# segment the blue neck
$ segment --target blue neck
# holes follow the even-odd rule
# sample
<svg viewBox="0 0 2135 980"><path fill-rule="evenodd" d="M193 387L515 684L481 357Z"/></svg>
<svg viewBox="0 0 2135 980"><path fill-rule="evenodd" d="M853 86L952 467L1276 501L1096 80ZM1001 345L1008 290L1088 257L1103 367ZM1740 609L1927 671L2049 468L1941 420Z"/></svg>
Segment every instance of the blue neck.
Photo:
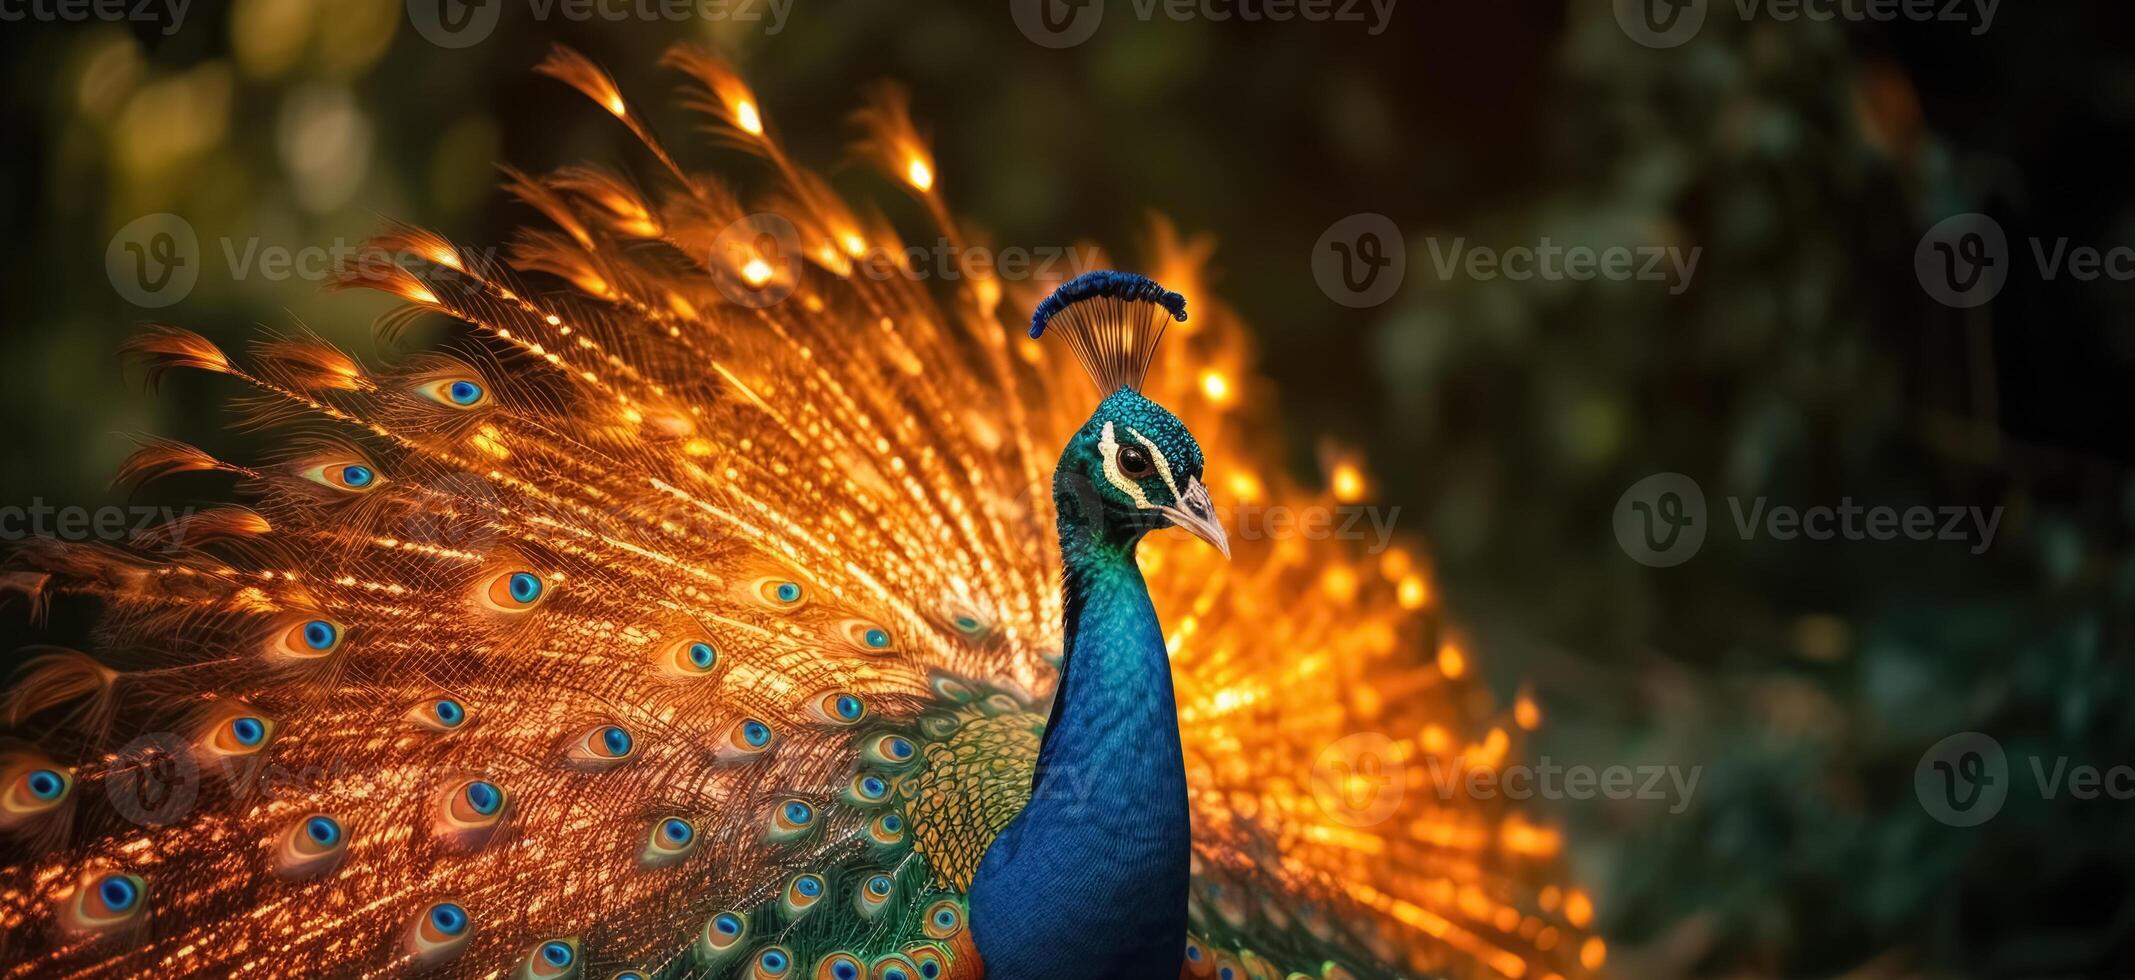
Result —
<svg viewBox="0 0 2135 980"><path fill-rule="evenodd" d="M1066 969L1079 975L1177 977L1183 950L1190 839L1184 766L1168 660L1158 619L1133 554L1139 531L1120 540L1084 527L1062 508L1061 541L1066 583L1066 660L1042 747L1031 801L987 851L971 891L974 936L990 974L1017 977L1053 976Z"/></svg>

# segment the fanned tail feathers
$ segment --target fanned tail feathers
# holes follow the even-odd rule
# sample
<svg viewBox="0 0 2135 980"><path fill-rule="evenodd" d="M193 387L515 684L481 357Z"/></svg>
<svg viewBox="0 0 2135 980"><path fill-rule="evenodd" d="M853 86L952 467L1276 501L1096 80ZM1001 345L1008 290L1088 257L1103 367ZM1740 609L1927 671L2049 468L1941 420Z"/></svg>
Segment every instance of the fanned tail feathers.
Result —
<svg viewBox="0 0 2135 980"><path fill-rule="evenodd" d="M723 62L688 48L667 59L701 86L690 102L722 140L759 156L778 186L757 206L679 165L601 69L565 50L541 66L621 120L659 164L645 182L587 167L507 180L553 227L521 236L506 267L416 228L390 228L375 244L404 261L341 283L397 295L409 308L379 324L387 340L421 314L466 324L452 347L371 366L303 331L265 339L241 362L191 331L155 326L126 346L153 384L178 367L227 376L243 423L276 432L283 450L240 465L173 441L148 441L120 469L122 486L198 472L231 475L247 505L201 509L141 532L127 547L38 542L19 550L1 583L33 600L64 592L103 600L99 657L55 651L25 665L5 704L20 741L0 744L0 974L394 975L421 967L464 976L734 976L928 980L979 974L961 896L980 855L1026 794L1058 658L1061 607L1048 480L1057 448L1088 406L1078 371L994 314L1030 306L1054 284L967 279L943 296L917 276L864 274L867 257L903 254L886 222L865 220L770 140L763 106ZM1146 543L1143 558L1173 653L1196 827L1189 976L1581 976L1602 965L1585 896L1554 883L1556 836L1498 803L1429 799L1417 783L1364 800L1354 762L1493 766L1517 751L1522 725L1479 702L1416 558L1301 537L1242 543L1236 564L1165 539ZM1247 409L1252 378L1243 325L1197 287L1204 247L1158 227L1157 278L1198 298L1174 345L1133 365L1145 392L1195 418L1217 495L1244 507L1335 503L1280 479ZM863 117L865 148L961 242L901 98L883 95ZM766 254L749 216L768 206L794 251Z"/></svg>

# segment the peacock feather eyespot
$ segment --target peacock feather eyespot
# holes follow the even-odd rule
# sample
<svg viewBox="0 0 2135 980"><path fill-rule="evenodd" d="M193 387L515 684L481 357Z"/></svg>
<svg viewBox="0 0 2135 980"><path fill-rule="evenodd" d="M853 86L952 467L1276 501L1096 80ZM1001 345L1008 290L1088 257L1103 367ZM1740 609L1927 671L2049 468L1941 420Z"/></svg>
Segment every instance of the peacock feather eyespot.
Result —
<svg viewBox="0 0 2135 980"><path fill-rule="evenodd" d="M781 578L761 578L753 583L751 590L762 603L774 609L790 611L801 607L806 604L808 597L807 591L799 582Z"/></svg>
<svg viewBox="0 0 2135 980"><path fill-rule="evenodd" d="M745 940L748 930L748 920L745 915L734 911L723 911L714 914L706 919L696 938L695 947L699 958L709 964L718 962L733 951Z"/></svg>
<svg viewBox="0 0 2135 980"><path fill-rule="evenodd" d="M887 812L877 816L868 824L868 834L871 841L878 846L893 847L905 842L906 824L902 816L896 812Z"/></svg>
<svg viewBox="0 0 2135 980"><path fill-rule="evenodd" d="M434 829L441 836L457 839L465 844L478 844L486 841L508 814L511 801L509 794L497 784L485 779L467 779L454 784L445 795L439 805Z"/></svg>
<svg viewBox="0 0 2135 980"><path fill-rule="evenodd" d="M964 906L956 899L944 898L931 904L925 911L922 927L925 934L930 938L939 940L948 939L963 931L965 918Z"/></svg>
<svg viewBox="0 0 2135 980"><path fill-rule="evenodd" d="M596 770L610 768L634 757L639 747L635 738L623 726L611 723L596 726L582 733L570 742L566 751L566 762L575 768Z"/></svg>
<svg viewBox="0 0 2135 980"><path fill-rule="evenodd" d="M854 619L845 621L842 625L841 630L847 642L860 653L870 656L888 656L898 652L895 637L885 628L870 621Z"/></svg>
<svg viewBox="0 0 2135 980"><path fill-rule="evenodd" d="M478 594L484 606L495 611L514 614L527 612L539 606L550 592L549 583L538 573L530 569L516 568L492 574L483 584Z"/></svg>
<svg viewBox="0 0 2135 980"><path fill-rule="evenodd" d="M916 943L906 947L905 954L915 965L922 980L937 980L947 972L948 956L939 945L931 943Z"/></svg>
<svg viewBox="0 0 2135 980"><path fill-rule="evenodd" d="M680 817L668 817L655 822L649 833L645 847L640 852L640 863L650 867L669 866L687 857L696 849L700 836L695 823Z"/></svg>
<svg viewBox="0 0 2135 980"><path fill-rule="evenodd" d="M834 951L821 958L814 973L815 980L862 980L864 969L859 959L848 951Z"/></svg>
<svg viewBox="0 0 2135 980"><path fill-rule="evenodd" d="M887 766L901 766L914 760L917 754L916 745L911 739L901 734L887 733L870 738L864 743L862 755L867 761Z"/></svg>
<svg viewBox="0 0 2135 980"><path fill-rule="evenodd" d="M888 905L895 892L895 882L888 873L876 872L864 878L855 895L855 909L864 918L872 919L881 913Z"/></svg>
<svg viewBox="0 0 2135 980"><path fill-rule="evenodd" d="M453 900L439 900L428 904L418 911L405 936L403 946L419 963L433 963L450 957L461 951L472 934L472 920L464 906Z"/></svg>
<svg viewBox="0 0 2135 980"><path fill-rule="evenodd" d="M457 699L447 696L438 696L421 701L410 708L406 715L418 726L434 731L445 732L455 730L466 724L469 719L469 714L465 706Z"/></svg>
<svg viewBox="0 0 2135 980"><path fill-rule="evenodd" d="M746 758L758 756L767 751L776 742L776 734L768 723L754 718L743 718L731 724L719 754L729 758Z"/></svg>
<svg viewBox="0 0 2135 980"><path fill-rule="evenodd" d="M860 806L877 806L889 800L893 788L889 781L879 774L868 772L862 772L855 775L848 785L845 796L848 801Z"/></svg>
<svg viewBox="0 0 2135 980"><path fill-rule="evenodd" d="M816 716L829 723L841 725L857 724L867 713L865 702L856 695L843 691L832 691L820 695L813 699L810 706Z"/></svg>
<svg viewBox="0 0 2135 980"><path fill-rule="evenodd" d="M438 404L457 409L472 409L484 405L489 399L488 390L478 381L468 378L445 378L428 381L413 388L416 394Z"/></svg>
<svg viewBox="0 0 2135 980"><path fill-rule="evenodd" d="M283 832L275 848L277 870L283 877L293 879L308 877L333 869L346 853L347 836L341 823L331 815L321 813L308 816L294 823Z"/></svg>
<svg viewBox="0 0 2135 980"><path fill-rule="evenodd" d="M780 906L789 918L797 917L811 910L821 901L827 890L827 884L822 875L812 872L805 872L792 876L783 891Z"/></svg>
<svg viewBox="0 0 2135 980"><path fill-rule="evenodd" d="M300 465L296 473L306 479L329 488L353 494L368 493L385 485L389 481L371 464L362 460L335 458L314 461Z"/></svg>
<svg viewBox="0 0 2135 980"><path fill-rule="evenodd" d="M649 975L637 969L623 969L610 974L608 980L650 980Z"/></svg>
<svg viewBox="0 0 2135 980"><path fill-rule="evenodd" d="M283 658L299 660L312 660L329 656L338 650L346 638L346 630L336 621L314 615L301 615L292 620L284 620L288 625L281 628L270 652Z"/></svg>
<svg viewBox="0 0 2135 980"><path fill-rule="evenodd" d="M76 782L71 769L58 766L40 754L23 750L1 758L0 779L5 779L4 790L0 790L0 829L11 828L54 811L68 800Z"/></svg>
<svg viewBox="0 0 2135 980"><path fill-rule="evenodd" d="M923 975L916 962L905 956L897 954L887 954L878 959L871 974L870 980L918 980Z"/></svg>
<svg viewBox="0 0 2135 980"><path fill-rule="evenodd" d="M786 799L773 806L768 838L775 842L791 841L806 835L815 825L817 812L814 806L805 801L797 799Z"/></svg>
<svg viewBox="0 0 2135 980"><path fill-rule="evenodd" d="M959 704L966 704L976 699L977 695L968 685L956 678L944 675L937 675L932 678L931 685L938 696Z"/></svg>
<svg viewBox="0 0 2135 980"><path fill-rule="evenodd" d="M702 677L711 673L718 664L719 656L717 648L710 640L702 638L687 638L665 646L659 660L660 668L671 676L688 679Z"/></svg>
<svg viewBox="0 0 2135 980"><path fill-rule="evenodd" d="M547 980L576 975L580 960L579 941L575 938L564 937L548 939L537 943L527 954L517 974L522 980Z"/></svg>
<svg viewBox="0 0 2135 980"><path fill-rule="evenodd" d="M209 756L229 758L250 756L259 753L272 741L276 726L273 720L239 705L233 705L213 717L198 743Z"/></svg>
<svg viewBox="0 0 2135 980"><path fill-rule="evenodd" d="M768 946L756 953L751 964L750 977L754 980L779 980L789 975L793 965L793 957L790 950L782 946Z"/></svg>
<svg viewBox="0 0 2135 980"><path fill-rule="evenodd" d="M928 737L934 739L946 739L961 727L961 720L950 714L936 712L923 715L919 720L921 731Z"/></svg>
<svg viewBox="0 0 2135 980"><path fill-rule="evenodd" d="M79 932L107 932L137 921L145 909L146 883L141 876L115 871L89 871L82 874L70 896L64 899L62 920L69 929Z"/></svg>

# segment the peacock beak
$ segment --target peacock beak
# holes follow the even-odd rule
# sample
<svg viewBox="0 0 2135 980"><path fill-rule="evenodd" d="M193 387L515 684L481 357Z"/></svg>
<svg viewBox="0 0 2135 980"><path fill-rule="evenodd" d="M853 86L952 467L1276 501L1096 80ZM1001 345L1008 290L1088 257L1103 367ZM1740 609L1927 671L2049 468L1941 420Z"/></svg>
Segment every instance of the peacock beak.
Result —
<svg viewBox="0 0 2135 980"><path fill-rule="evenodd" d="M1179 506L1160 506L1156 509L1179 527L1193 534L1217 549L1227 559L1231 558L1227 535L1215 514L1207 489L1197 477L1191 477L1180 497Z"/></svg>

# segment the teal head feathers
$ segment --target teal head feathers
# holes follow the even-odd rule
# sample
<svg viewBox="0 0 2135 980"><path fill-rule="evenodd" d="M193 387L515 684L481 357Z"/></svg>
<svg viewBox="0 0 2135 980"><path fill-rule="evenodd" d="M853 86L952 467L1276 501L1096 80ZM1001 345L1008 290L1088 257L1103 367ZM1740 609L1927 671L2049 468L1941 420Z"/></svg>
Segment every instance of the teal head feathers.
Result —
<svg viewBox="0 0 2135 980"><path fill-rule="evenodd" d="M1105 397L1087 422L1071 437L1055 472L1054 493L1061 516L1064 546L1074 541L1095 541L1115 546L1131 544L1149 530L1174 526L1191 532L1229 556L1228 541L1202 480L1204 458L1197 442L1175 415L1138 392L1166 323L1185 319L1185 298L1140 275L1110 271L1086 273L1056 289L1035 311L1029 335L1036 339L1049 329L1062 334Z"/></svg>

